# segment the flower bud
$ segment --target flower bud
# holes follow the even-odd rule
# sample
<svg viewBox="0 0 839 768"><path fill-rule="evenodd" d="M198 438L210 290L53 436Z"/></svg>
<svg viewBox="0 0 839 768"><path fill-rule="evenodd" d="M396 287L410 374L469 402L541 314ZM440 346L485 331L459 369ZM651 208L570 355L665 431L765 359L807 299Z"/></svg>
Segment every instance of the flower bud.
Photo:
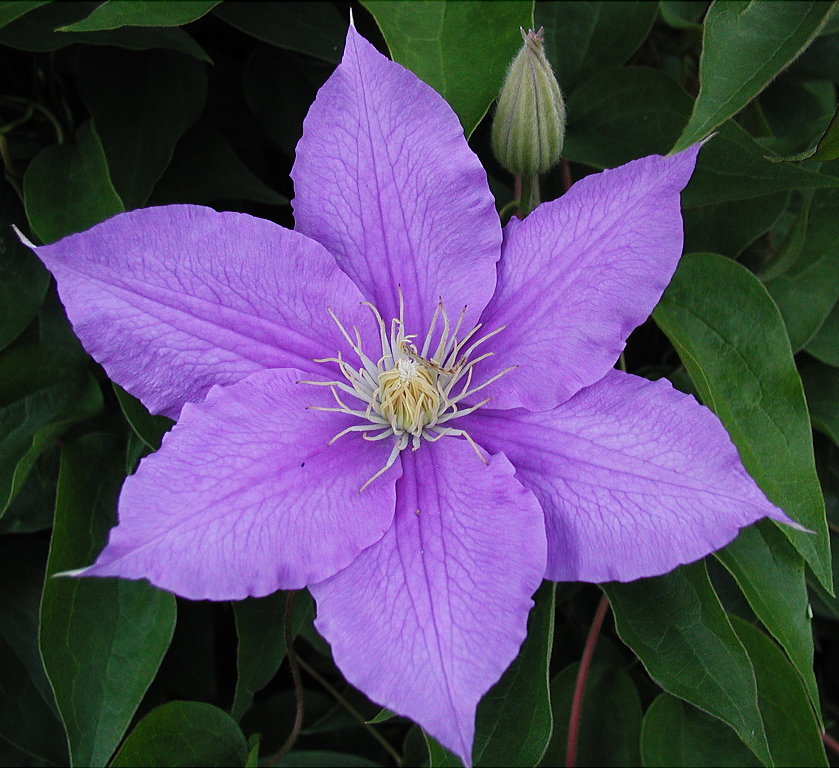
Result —
<svg viewBox="0 0 839 768"><path fill-rule="evenodd" d="M522 176L530 176L546 172L558 161L563 144L565 129L565 107L559 86L543 50L543 30L526 32L521 29L524 44L510 66L500 93L492 127L492 147L497 159L511 173Z"/></svg>

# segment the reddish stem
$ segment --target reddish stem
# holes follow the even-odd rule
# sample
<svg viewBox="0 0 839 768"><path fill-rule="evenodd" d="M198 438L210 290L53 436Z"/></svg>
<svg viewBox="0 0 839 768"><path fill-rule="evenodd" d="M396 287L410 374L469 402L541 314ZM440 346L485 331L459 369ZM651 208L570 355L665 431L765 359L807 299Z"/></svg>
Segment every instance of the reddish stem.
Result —
<svg viewBox="0 0 839 768"><path fill-rule="evenodd" d="M827 733L825 732L821 734L821 736L823 741L826 746L838 755L839 755L839 742Z"/></svg>
<svg viewBox="0 0 839 768"><path fill-rule="evenodd" d="M295 719L291 731L286 740L279 750L268 758L263 764L266 768L277 765L291 749L299 737L302 728L304 711L304 695L298 660L294 647L294 638L292 632L293 604L295 592L289 591L286 598L284 617L284 631L287 649L287 654L294 686L296 706Z"/></svg>
<svg viewBox="0 0 839 768"><path fill-rule="evenodd" d="M566 756L565 764L567 768L576 768L576 756L580 722L587 680L591 662L597 642L609 605L608 597L604 593L598 605L586 640L575 685L569 721Z"/></svg>
<svg viewBox="0 0 839 768"><path fill-rule="evenodd" d="M561 175L564 191L567 192L573 184L570 170L570 165L567 159L562 158L561 163Z"/></svg>

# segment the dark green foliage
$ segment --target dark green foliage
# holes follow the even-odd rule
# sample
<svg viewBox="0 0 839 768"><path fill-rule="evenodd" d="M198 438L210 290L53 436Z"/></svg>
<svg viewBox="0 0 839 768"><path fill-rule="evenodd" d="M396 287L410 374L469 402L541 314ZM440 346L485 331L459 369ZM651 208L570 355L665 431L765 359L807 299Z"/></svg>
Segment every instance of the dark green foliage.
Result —
<svg viewBox="0 0 839 768"><path fill-rule="evenodd" d="M510 202L512 183L489 151L491 104L521 40L517 27L545 26L545 49L567 100L566 163L542 179L543 200L560 196L565 171L574 179L648 154L674 151L717 132L702 149L695 175L683 195L686 255L654 315L629 341L624 360L630 373L669 379L716 411L761 489L810 531L801 533L763 520L709 560L651 579L602 587L611 603L587 676L576 749L578 766L827 765L821 732L839 737L839 602L832 595L839 520L839 158L839 10L827 1L605 2L381 2L27 2L0 2L0 568L0 766L256 766L281 748L297 711L284 628L285 593L236 603L189 603L142 582L57 576L90 563L108 538L120 485L172 426L112 383L77 344L49 276L10 227L41 244L80 231L116 213L149 204L192 203L246 212L292 227L290 168L308 107L340 58L351 4L358 31L444 95L487 169L499 209ZM580 660L601 590L595 586L545 583L538 592L521 653L479 706L474 757L476 766L563 766ZM301 736L279 766L392 766L400 754L405 765L458 766L458 760L409 721L386 711L346 683L313 625L314 601L305 590L292 596L291 636L302 665L304 715Z"/></svg>

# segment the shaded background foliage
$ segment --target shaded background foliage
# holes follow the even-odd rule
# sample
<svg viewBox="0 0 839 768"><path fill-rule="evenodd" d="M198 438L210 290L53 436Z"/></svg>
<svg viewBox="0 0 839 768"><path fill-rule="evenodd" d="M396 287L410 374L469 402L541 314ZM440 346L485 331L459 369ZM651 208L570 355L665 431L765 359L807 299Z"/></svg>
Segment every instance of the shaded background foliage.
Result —
<svg viewBox="0 0 839 768"><path fill-rule="evenodd" d="M543 179L544 200L562 194L564 169L574 178L650 153L682 148L716 130L684 195L685 258L655 313L631 338L624 358L629 371L652 378L665 376L716 411L766 494L814 532L796 533L765 520L709 559L660 577L622 585L543 584L521 654L479 707L476 765L565 765L572 699L596 606L611 605L591 661L578 728L577 765L828 765L821 732L839 736L839 602L833 597L831 552L839 526L839 167L836 86L839 79L839 16L829 2L524 2L364 2L352 4L359 31L441 92L455 110L487 170L500 209L512 199L512 182L488 152L489 107L520 41L518 26L544 25L547 51L568 100L567 164ZM292 727L296 700L285 659L284 594L232 604L184 601L139 582L51 579L50 574L89 563L105 542L121 481L172 425L111 383L74 339L49 276L9 229L14 222L36 241L49 242L139 205L189 202L248 212L292 227L290 170L307 107L341 55L350 3L42 2L4 1L0 15L0 378L0 765L255 765L278 749ZM304 590L294 597L291 631L303 671L305 714L302 733L283 766L457 765L457 761L411 723L382 711L345 683L312 625L314 605Z"/></svg>

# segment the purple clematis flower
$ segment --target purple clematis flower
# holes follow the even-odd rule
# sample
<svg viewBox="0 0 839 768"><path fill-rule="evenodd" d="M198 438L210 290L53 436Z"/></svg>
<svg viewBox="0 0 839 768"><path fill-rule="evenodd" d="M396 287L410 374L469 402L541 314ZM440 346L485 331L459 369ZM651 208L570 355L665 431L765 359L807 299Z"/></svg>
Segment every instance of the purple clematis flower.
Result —
<svg viewBox="0 0 839 768"><path fill-rule="evenodd" d="M692 173L698 146L671 157L651 156L580 180L562 199L544 204L523 221L513 219L502 233L484 171L468 147L456 116L439 95L350 29L342 62L320 91L305 121L293 171L295 232L250 216L182 205L135 210L35 251L57 278L60 295L79 338L112 378L152 410L179 419L160 447L125 483L119 502L119 523L95 564L77 573L141 579L191 599L230 600L308 586L317 602L317 624L347 679L379 704L410 717L470 764L477 703L519 652L534 592L543 579L600 582L658 575L724 546L744 527L765 516L791 524L748 477L725 430L710 411L664 381L650 381L612 369L630 331L647 318L674 272L683 245L679 195Z"/></svg>

